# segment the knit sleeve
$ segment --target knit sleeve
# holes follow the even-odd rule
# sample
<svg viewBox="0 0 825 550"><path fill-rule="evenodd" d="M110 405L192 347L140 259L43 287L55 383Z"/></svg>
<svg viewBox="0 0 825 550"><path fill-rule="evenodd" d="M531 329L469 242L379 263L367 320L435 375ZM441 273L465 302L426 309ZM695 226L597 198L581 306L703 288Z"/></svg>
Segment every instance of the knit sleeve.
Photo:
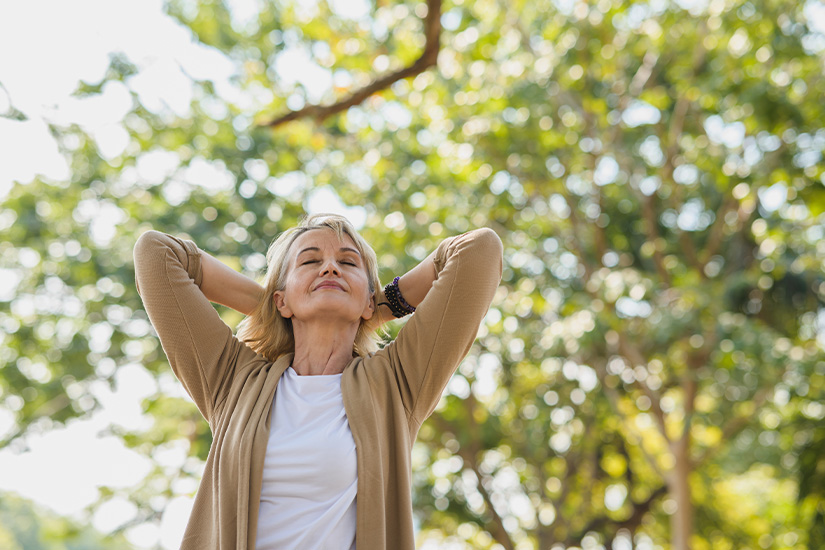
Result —
<svg viewBox="0 0 825 550"><path fill-rule="evenodd" d="M395 370L405 407L415 423L420 424L433 412L450 378L468 352L476 337L480 324L488 310L501 279L503 266L502 243L494 231L484 228L446 239L438 246L434 259L437 277L425 298L401 330L396 339L378 353L386 355Z"/></svg>
<svg viewBox="0 0 825 550"><path fill-rule="evenodd" d="M133 249L136 286L150 320L159 338L174 373L207 421L211 422L216 408L227 391L243 345L235 336L200 290L202 280L201 253L195 243L150 229L139 237Z"/></svg>

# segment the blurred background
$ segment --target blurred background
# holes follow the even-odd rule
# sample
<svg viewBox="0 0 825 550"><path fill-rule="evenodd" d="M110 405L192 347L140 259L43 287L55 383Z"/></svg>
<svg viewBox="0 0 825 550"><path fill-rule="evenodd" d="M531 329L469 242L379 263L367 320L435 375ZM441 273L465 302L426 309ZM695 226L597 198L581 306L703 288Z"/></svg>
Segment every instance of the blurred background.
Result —
<svg viewBox="0 0 825 550"><path fill-rule="evenodd" d="M307 211L346 214L377 251L384 282L414 265L447 236L485 225L494 229L506 245L504 279L468 358L463 362L414 448L414 501L420 549L736 550L825 548L825 173L825 3L813 0L528 0L133 0L32 0L0 5L0 275L0 549L177 549L211 441L209 429L172 374L135 289L131 248L149 227L193 239L199 246L249 276L261 277L267 245ZM216 305L226 323L236 327L241 314Z"/></svg>

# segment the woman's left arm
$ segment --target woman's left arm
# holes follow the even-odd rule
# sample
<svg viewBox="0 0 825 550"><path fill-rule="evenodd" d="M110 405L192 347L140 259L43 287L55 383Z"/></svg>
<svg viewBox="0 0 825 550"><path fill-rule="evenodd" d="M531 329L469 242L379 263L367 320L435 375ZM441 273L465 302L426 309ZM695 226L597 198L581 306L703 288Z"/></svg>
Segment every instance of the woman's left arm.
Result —
<svg viewBox="0 0 825 550"><path fill-rule="evenodd" d="M387 357L397 373L403 402L413 422L420 425L433 411L447 383L460 362L467 354L477 334L480 324L488 310L501 279L503 266L503 247L500 239L491 229L483 228L445 239L427 259L399 279L399 288L405 301L417 308L395 339L378 353ZM389 311L385 306L381 306L382 315Z"/></svg>
<svg viewBox="0 0 825 550"><path fill-rule="evenodd" d="M398 286L400 292L406 302L413 307L417 307L423 301L437 277L437 273L434 259L437 252L433 251L430 255L405 274L399 277ZM395 319L390 308L386 304L387 300L382 287L376 294L376 303L384 305L377 306L381 325Z"/></svg>

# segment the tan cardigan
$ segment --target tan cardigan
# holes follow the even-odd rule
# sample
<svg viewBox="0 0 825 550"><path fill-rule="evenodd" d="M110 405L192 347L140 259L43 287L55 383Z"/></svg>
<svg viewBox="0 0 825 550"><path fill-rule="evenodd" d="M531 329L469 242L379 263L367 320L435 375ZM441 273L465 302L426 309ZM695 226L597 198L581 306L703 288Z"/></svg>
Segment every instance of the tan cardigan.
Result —
<svg viewBox="0 0 825 550"><path fill-rule="evenodd" d="M137 289L173 370L211 427L213 441L181 546L185 550L254 550L264 459L269 434L271 405L281 375L291 363L292 353L270 362L237 339L201 291L200 251L193 242L155 231L146 231L133 248ZM432 413L454 371L470 349L500 281L502 270L502 244L493 230L481 229L443 240L435 255L437 281L395 339L369 358L355 357L344 370L341 384L345 409L355 442L358 464L356 546L358 550L414 549L410 453L421 423Z"/></svg>

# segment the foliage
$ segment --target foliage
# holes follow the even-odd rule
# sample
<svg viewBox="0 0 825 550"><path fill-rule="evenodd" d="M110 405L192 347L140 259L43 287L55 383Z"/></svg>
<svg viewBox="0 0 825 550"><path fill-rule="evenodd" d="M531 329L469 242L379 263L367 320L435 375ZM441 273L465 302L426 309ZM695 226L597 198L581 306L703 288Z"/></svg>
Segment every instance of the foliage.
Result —
<svg viewBox="0 0 825 550"><path fill-rule="evenodd" d="M90 528L80 528L65 518L56 517L22 498L9 494L1 494L0 499L0 547L7 550L98 550L129 547L123 536L104 536Z"/></svg>

